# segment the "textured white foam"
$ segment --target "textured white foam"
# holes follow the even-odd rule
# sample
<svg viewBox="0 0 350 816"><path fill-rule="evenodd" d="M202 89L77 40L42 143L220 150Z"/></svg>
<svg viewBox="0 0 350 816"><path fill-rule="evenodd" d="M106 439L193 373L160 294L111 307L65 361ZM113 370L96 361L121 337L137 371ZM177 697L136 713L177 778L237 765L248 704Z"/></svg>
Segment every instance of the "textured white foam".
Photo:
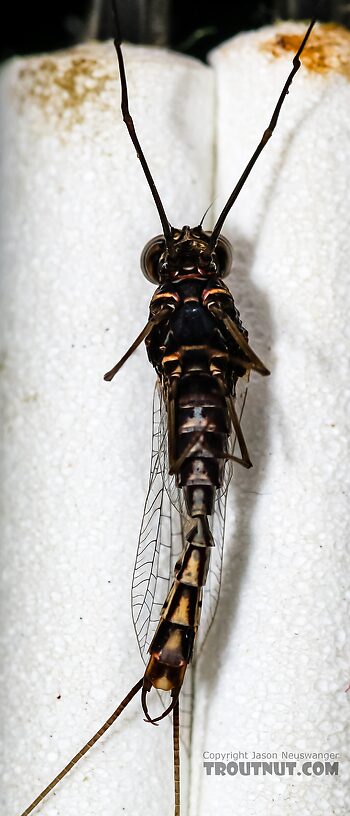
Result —
<svg viewBox="0 0 350 816"><path fill-rule="evenodd" d="M217 619L196 681L195 740L193 748L192 816L211 816L219 808L222 816L310 816L348 813L348 779L347 688L349 680L345 649L349 612L349 518L346 494L349 486L349 286L347 270L350 247L348 192L350 181L348 128L350 81L334 73L319 74L300 68L286 100L277 129L235 205L224 230L236 249L237 266L229 281L254 347L273 373L266 381L254 376L246 409L245 433L254 468L246 473L237 467L230 496L223 585ZM230 41L213 54L218 93L218 207L222 205L262 135L291 66L292 53L276 59L261 51L259 44L271 38L271 28ZM205 776L202 752L262 752L283 751L340 752L340 776L240 776ZM279 30L303 33L303 26L282 25Z"/></svg>
<svg viewBox="0 0 350 816"><path fill-rule="evenodd" d="M92 45L55 55L12 62L5 70L2 83L3 131L2 222L3 311L2 318L4 432L2 549L3 576L1 628L3 657L0 687L6 744L1 790L1 814L16 816L104 721L144 671L131 621L130 600L131 577L148 478L151 435L151 405L155 378L143 345L111 384L103 382L103 375L130 345L147 320L149 301L155 289L143 278L138 261L145 242L162 230L153 201L120 115L117 62L112 44ZM212 196L213 71L191 59L159 51L125 47L132 114L172 223L198 223ZM139 697L113 730L47 800L41 811L46 815L153 813L155 797L169 813L173 801L170 721L157 728L144 724ZM203 98L209 125L203 125Z"/></svg>
<svg viewBox="0 0 350 816"><path fill-rule="evenodd" d="M110 385L101 379L145 324L152 289L139 272L139 254L146 240L160 231L159 220L120 115L116 64L112 45L93 45L58 55L11 63L3 73L3 314L2 318L4 427L2 544L3 548L1 717L6 739L1 806L6 816L16 816L106 718L142 672L129 609L130 582L148 476L153 374L142 347ZM234 242L236 265L229 282L255 349L272 371L270 380L252 380L244 427L254 467L249 473L238 468L230 495L224 584L217 620L197 674L191 815L280 816L346 814L345 766L341 778L205 777L202 751L345 751L346 671L344 653L347 573L346 434L349 368L346 364L349 298L345 272L349 250L347 119L350 89L346 79L333 74L317 75L300 69L284 107L278 129L256 166L223 231ZM271 59L257 45L272 34L267 30L237 38L214 53L212 70L187 59L148 49L125 48L132 113L172 224L197 223L213 196L213 139L216 132L217 163L216 206L219 211L259 139L290 66L290 59ZM145 726L137 699L104 741L95 747L41 808L45 816L172 812L171 732L166 722L157 729ZM214 72L218 91L218 110L214 117Z"/></svg>

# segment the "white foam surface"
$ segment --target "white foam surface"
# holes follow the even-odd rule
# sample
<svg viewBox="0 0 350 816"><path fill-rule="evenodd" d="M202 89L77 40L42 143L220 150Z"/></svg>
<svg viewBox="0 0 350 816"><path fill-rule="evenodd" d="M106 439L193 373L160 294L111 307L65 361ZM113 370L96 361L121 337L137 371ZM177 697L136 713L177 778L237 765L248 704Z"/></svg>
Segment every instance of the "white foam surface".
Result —
<svg viewBox="0 0 350 816"><path fill-rule="evenodd" d="M17 816L113 711L144 670L131 621L130 600L131 579L149 471L152 396L155 378L143 345L111 384L103 381L103 375L126 350L147 321L148 304L155 288L143 278L138 261L145 242L161 231L157 212L120 114L117 64L112 44L92 45L59 54L12 62L3 72L2 283L3 479L2 550L2 674L0 683L4 745L0 811L7 816ZM209 123L213 121L212 71L189 58L125 46L131 108L142 142L172 223L198 223L212 195L212 125L204 129L201 114L204 97ZM47 816L153 813L155 798L170 813L173 799L170 720L157 729L144 723L138 697L113 730L62 783L39 810Z"/></svg>
<svg viewBox="0 0 350 816"><path fill-rule="evenodd" d="M350 245L348 194L349 184L349 80L333 73L317 74L301 68L286 100L277 129L235 205L223 231L233 242L237 263L229 281L254 348L271 370L270 379L253 378L247 404L244 428L254 468L248 473L236 468L230 495L223 584L216 622L196 679L195 736L192 755L192 816L211 816L219 808L221 816L310 816L348 813L348 676L346 644L349 632L349 518L347 493L349 484L349 287L347 270ZM271 28L237 38L213 54L218 94L218 207L223 204L262 135L291 66L292 53L277 59L261 51L259 45L272 36ZM294 776L244 775L207 776L203 766L203 752L247 752L246 762L258 753L334 752L340 754L339 776L305 776L298 761ZM283 24L279 30L303 33L303 27Z"/></svg>
<svg viewBox="0 0 350 816"><path fill-rule="evenodd" d="M13 62L3 73L2 268L3 489L1 642L3 655L0 688L4 741L1 813L17 815L95 731L143 672L132 625L129 605L131 576L148 476L154 374L141 347L110 385L101 378L126 349L146 321L152 289L138 269L143 243L161 231L158 216L120 116L116 63L112 45L91 45L58 55ZM233 241L236 261L229 283L256 351L273 372L269 380L252 379L244 426L254 470L236 470L229 500L224 582L216 623L197 671L190 808L183 803L183 814L237 816L346 815L346 634L348 614L347 430L349 391L348 339L349 289L345 272L349 255L348 82L341 76L312 74L301 68L293 84L277 129L226 223L224 234ZM268 30L239 37L214 53L211 70L189 59L149 49L125 48L132 114L172 224L197 223L215 194L219 212L266 126L290 65L290 59L273 59L259 50L258 43L271 35ZM38 811L48 816L172 813L171 730L166 722L156 729L145 725L136 699L112 732L97 745ZM333 751L341 754L340 777L206 777L202 753L238 751ZM216 193L213 186L214 135L217 155Z"/></svg>

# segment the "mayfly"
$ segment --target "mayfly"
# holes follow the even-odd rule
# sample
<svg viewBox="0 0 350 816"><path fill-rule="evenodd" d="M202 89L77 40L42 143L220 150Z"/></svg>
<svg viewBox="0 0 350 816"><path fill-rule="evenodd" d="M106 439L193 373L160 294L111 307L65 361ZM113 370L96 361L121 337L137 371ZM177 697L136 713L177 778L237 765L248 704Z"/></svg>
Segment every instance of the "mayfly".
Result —
<svg viewBox="0 0 350 816"><path fill-rule="evenodd" d="M136 133L129 109L127 83L116 9L114 4L116 27L115 47L119 64L122 115L152 194L162 226L162 234L147 243L140 259L145 277L157 287L150 304L149 320L123 357L104 377L109 382L144 340L149 358L157 374L154 409L151 473L138 547L132 585L134 623L141 653L146 663L145 672L103 725L24 811L20 816L28 816L44 799L111 726L139 691L145 720L154 725L172 713L175 807L175 816L180 816L180 695L187 668L198 645L197 640L203 602L202 645L215 615L220 584L226 496L233 462L250 469L251 463L240 423L246 391L240 384L254 371L266 377L269 371L253 350L233 299L222 279L230 272L231 252L229 243L221 234L223 224L256 161L275 129L281 108L293 79L300 66L300 57L316 21L312 19L293 61L293 65L263 136L221 212L212 231L205 231L202 226L175 228L171 226ZM153 688L168 699L156 716L149 711L148 698ZM211 552L216 553L215 570L210 562Z"/></svg>

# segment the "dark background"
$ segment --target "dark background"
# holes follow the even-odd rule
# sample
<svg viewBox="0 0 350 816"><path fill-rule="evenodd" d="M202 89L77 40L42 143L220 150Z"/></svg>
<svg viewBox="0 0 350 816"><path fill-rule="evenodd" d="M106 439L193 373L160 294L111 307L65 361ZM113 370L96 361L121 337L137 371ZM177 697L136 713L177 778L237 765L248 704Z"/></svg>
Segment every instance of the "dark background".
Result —
<svg viewBox="0 0 350 816"><path fill-rule="evenodd" d="M238 2L231 0L214 0L210 2L191 0L119 0L118 4L124 39L139 42L166 45L204 59L207 52L215 45L238 32L270 23L277 18L305 19L311 16L317 4L311 0L267 0L260 2L249 0ZM2 11L2 29L0 47L0 56L2 60L17 54L28 54L64 48L92 37L104 39L112 35L112 29L109 0L49 0L45 2L24 2L20 0L16 3L7 0ZM319 20L336 20L345 24L350 22L350 4L333 0L324 0L318 13Z"/></svg>

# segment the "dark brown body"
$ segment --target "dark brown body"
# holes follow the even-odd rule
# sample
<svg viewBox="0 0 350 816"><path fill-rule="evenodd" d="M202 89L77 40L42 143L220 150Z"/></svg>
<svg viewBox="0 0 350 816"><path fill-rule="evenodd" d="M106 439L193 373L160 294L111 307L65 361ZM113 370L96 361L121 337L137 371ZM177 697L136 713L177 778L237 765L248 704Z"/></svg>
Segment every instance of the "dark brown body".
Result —
<svg viewBox="0 0 350 816"><path fill-rule="evenodd" d="M142 703L147 720L155 722L165 716L176 704L187 666L191 658L200 619L202 591L208 573L211 547L215 546L210 528L210 518L214 513L216 493L223 485L225 461L231 459L249 468L251 464L235 407L235 391L237 380L254 369L263 374L270 373L248 345L248 333L242 324L231 294L222 279L231 269L231 247L221 234L213 243L213 234L204 231L200 225L194 228L184 226L181 230L170 227L167 237L159 236L148 243L141 256L141 266L146 277L158 286L150 304L150 313L147 325L121 360L104 378L111 379L141 341L145 339L149 358L158 375L163 401L167 410L169 473L176 475L177 486L183 495L185 509L183 513L189 532L183 535L184 548L175 568L174 580L162 607L158 626L149 647L150 657L143 680ZM173 702L160 717L150 719L145 698L152 687L172 692ZM233 456L228 440L232 431L235 435L242 457Z"/></svg>
<svg viewBox="0 0 350 816"><path fill-rule="evenodd" d="M240 362L241 350L223 323L208 308L208 303L224 303L228 314L247 341L247 332L243 327L230 292L220 278L209 275L197 268L173 281L160 284L151 302L151 314L161 305L166 307L173 304L174 308L167 320L154 328L147 340L148 355L158 374L168 408L169 467L175 472L178 486L183 490L188 516L193 522L182 556L176 566L174 580L163 607L159 624L149 649L151 656L146 670L145 681L156 687L178 694L191 656L200 619L202 588L205 583L209 566L210 550L214 544L207 519L213 513L216 490L222 486L225 461L229 457L228 442L231 429L231 420L227 400L234 396L236 380L245 373L247 367Z"/></svg>

